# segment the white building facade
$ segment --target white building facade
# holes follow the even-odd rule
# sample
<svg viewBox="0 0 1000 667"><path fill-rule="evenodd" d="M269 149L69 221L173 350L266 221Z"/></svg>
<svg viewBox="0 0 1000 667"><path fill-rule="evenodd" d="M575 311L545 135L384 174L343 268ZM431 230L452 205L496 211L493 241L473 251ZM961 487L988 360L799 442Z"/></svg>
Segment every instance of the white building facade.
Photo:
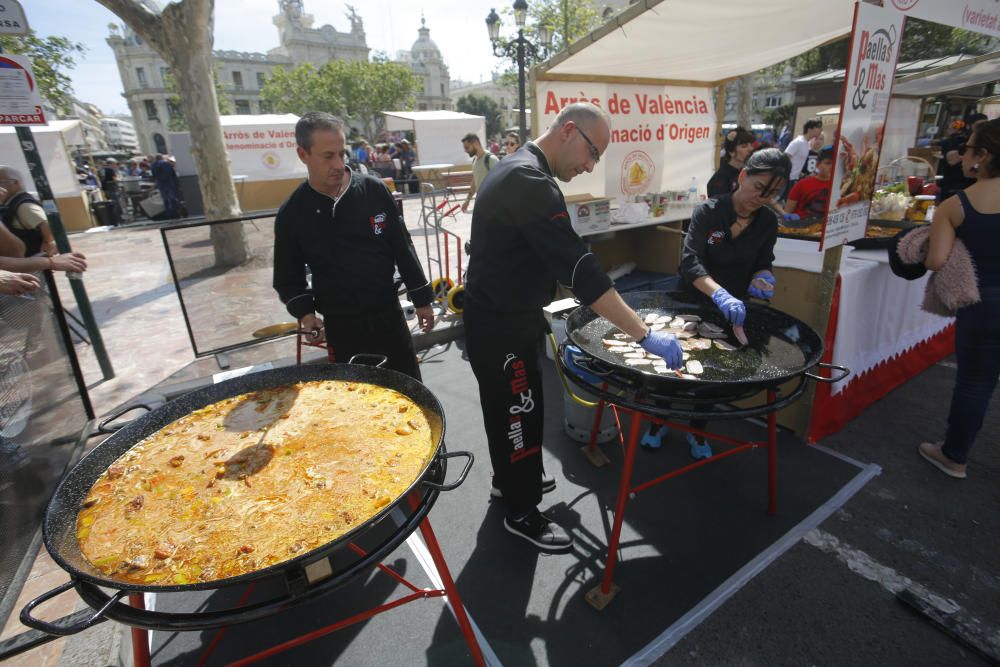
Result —
<svg viewBox="0 0 1000 667"><path fill-rule="evenodd" d="M279 46L262 53L216 51L214 55L221 89L230 100L234 114L251 115L271 112L261 95L261 89L275 67L290 69L309 63L319 66L331 60L368 61L369 53L362 20L350 5L347 17L351 27L349 32L341 32L329 24L314 29L314 16L304 13L302 0L278 0L279 10L273 21L278 30ZM177 95L168 85L169 67L149 45L127 27L112 25L107 41L115 55L141 151L148 153L170 153L168 137L170 119L181 112L171 100ZM417 97L417 109L450 109L448 71L436 46L429 38L429 30L422 26L419 38L405 61L424 83L423 90Z"/></svg>
<svg viewBox="0 0 1000 667"><path fill-rule="evenodd" d="M112 117L105 117L100 120L104 132L108 148L111 152L122 152L134 154L139 152L139 145L135 129L131 122L124 119Z"/></svg>

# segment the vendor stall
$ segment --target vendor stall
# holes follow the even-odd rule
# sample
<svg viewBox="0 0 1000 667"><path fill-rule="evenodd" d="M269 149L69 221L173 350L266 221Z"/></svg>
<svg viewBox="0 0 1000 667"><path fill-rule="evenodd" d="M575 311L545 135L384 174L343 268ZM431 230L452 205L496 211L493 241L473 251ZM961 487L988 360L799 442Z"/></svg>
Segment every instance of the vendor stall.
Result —
<svg viewBox="0 0 1000 667"><path fill-rule="evenodd" d="M469 133L476 133L485 144L486 138L484 117L452 111L441 110L437 111L383 111L386 122L386 129L391 132L413 131L417 147L417 165L446 165L467 164L469 160L462 147L461 138Z"/></svg>
<svg viewBox="0 0 1000 667"><path fill-rule="evenodd" d="M82 122L78 120L53 120L46 126L39 126L32 128L37 148L66 231L84 230L92 227L86 195L79 186L71 154L72 147L86 145L83 134ZM14 127L0 127L0 153L3 157L3 163L19 171L26 180L25 189L31 192L37 191L17 139Z"/></svg>
<svg viewBox="0 0 1000 667"><path fill-rule="evenodd" d="M262 115L233 115L219 116L228 157L241 207L245 211L277 209L305 177L306 169L297 156L294 130L298 117L292 114L266 114ZM191 140L188 131L170 134L170 143L177 161L176 167L189 213L193 214L202 207L193 205L192 198L200 198L196 181L197 172L191 153Z"/></svg>

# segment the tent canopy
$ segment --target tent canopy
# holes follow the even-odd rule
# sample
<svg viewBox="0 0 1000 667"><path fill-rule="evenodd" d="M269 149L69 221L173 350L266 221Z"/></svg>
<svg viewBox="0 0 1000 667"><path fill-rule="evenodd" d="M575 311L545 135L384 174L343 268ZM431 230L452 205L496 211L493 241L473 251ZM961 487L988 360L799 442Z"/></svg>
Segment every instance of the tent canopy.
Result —
<svg viewBox="0 0 1000 667"><path fill-rule="evenodd" d="M931 69L898 79L894 86L893 96L925 97L958 90L969 87L991 83L1000 80L1000 50L988 54Z"/></svg>
<svg viewBox="0 0 1000 667"><path fill-rule="evenodd" d="M85 146L86 142L84 137L82 121L74 119L69 120L50 120L46 126L32 126L32 134L39 134L58 133L62 135L62 139L67 147L80 146ZM8 134L13 135L16 131L13 126L0 126L0 134Z"/></svg>
<svg viewBox="0 0 1000 667"><path fill-rule="evenodd" d="M598 80L602 77L684 82L710 85L754 72L849 34L853 22L854 0L754 0L640 0L603 26L542 65L538 78L580 77L585 80Z"/></svg>
<svg viewBox="0 0 1000 667"><path fill-rule="evenodd" d="M389 111L383 112L386 122L386 129L390 131L412 130L416 136L418 160L420 165L439 164L467 164L469 159L462 147L461 138L471 132L477 134L481 140L486 141L484 117L446 110L434 111Z"/></svg>

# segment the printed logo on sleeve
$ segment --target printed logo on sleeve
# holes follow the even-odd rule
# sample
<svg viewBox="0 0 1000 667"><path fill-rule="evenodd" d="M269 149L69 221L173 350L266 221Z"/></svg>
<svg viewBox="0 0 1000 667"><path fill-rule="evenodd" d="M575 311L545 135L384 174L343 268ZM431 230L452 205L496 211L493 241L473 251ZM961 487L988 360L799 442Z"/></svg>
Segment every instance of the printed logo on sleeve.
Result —
<svg viewBox="0 0 1000 667"><path fill-rule="evenodd" d="M386 226L386 217L385 213L380 213L370 218L371 227L374 235L379 236L383 234Z"/></svg>
<svg viewBox="0 0 1000 667"><path fill-rule="evenodd" d="M708 245L716 245L720 243L724 240L725 235L723 231L719 230L716 230L709 233L707 240Z"/></svg>

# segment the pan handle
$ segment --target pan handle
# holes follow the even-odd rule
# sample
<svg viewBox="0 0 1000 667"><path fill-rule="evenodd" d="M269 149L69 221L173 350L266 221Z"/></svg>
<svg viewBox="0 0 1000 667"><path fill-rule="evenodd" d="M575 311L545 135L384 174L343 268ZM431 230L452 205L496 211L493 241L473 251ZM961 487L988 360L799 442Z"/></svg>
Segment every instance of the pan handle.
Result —
<svg viewBox="0 0 1000 667"><path fill-rule="evenodd" d="M115 432L124 426L124 423L113 426L109 426L109 424L130 411L141 408L150 413L153 409L151 406L144 404L133 404L124 406L110 415L99 423L96 434L110 434Z"/></svg>
<svg viewBox="0 0 1000 667"><path fill-rule="evenodd" d="M48 634L58 636L67 636L75 634L106 620L104 615L110 607L127 595L127 591L117 591L104 606L88 618L80 622L68 625L63 625L47 622L34 617L30 614L37 606L69 590L75 586L75 581L71 580L45 593L31 601L22 609L19 616L20 620L24 625Z"/></svg>
<svg viewBox="0 0 1000 667"><path fill-rule="evenodd" d="M353 355L347 363L352 364L356 363L362 365L373 366L377 368L381 368L387 363L388 359L386 355L373 354L369 353L361 353Z"/></svg>
<svg viewBox="0 0 1000 667"><path fill-rule="evenodd" d="M450 484L440 484L428 481L423 482L424 486L440 491L451 491L463 484L474 462L474 456L471 452L461 451L455 452L447 452L440 455L439 459L446 459L456 457L467 457L467 463L456 481Z"/></svg>
<svg viewBox="0 0 1000 667"><path fill-rule="evenodd" d="M842 371L839 376L831 377L825 377L815 374L807 372L804 373L805 376L817 381L832 384L843 380L848 377L851 373L850 369L841 365L822 363L817 364L818 368Z"/></svg>

